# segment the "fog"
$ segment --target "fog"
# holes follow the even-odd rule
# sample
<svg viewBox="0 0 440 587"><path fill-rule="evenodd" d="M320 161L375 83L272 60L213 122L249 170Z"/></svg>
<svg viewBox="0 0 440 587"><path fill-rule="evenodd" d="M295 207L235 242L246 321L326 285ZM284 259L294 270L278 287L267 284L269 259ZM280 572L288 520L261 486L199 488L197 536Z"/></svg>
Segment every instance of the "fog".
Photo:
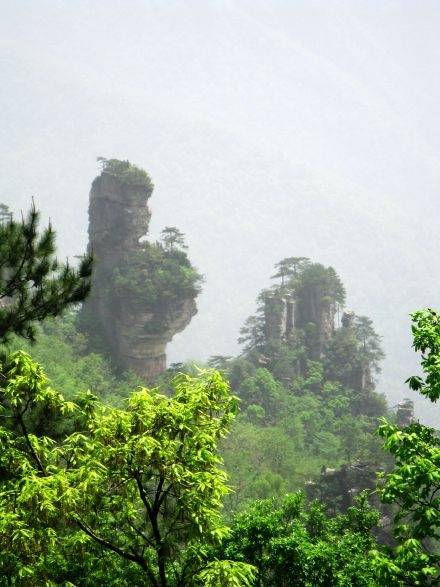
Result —
<svg viewBox="0 0 440 587"><path fill-rule="evenodd" d="M417 369L417 358L411 349L408 313L423 306L440 307L440 270L438 260L440 169L439 3L426 1L227 1L34 1L9 2L1 1L0 200L17 212L30 206L31 196L57 229L61 256L80 254L86 248L88 195L98 156L127 159L148 170L156 186L151 202L153 238L165 224L178 226L186 235L190 257L206 278L197 316L169 347L169 360L206 359L209 355L238 353L237 336L244 319L253 312L257 293L268 284L274 263L285 256L305 256L336 268L348 291L348 308L370 316L382 337L387 355L378 387L393 403L410 394L403 381ZM439 411L416 399L416 414L428 423L438 423Z"/></svg>

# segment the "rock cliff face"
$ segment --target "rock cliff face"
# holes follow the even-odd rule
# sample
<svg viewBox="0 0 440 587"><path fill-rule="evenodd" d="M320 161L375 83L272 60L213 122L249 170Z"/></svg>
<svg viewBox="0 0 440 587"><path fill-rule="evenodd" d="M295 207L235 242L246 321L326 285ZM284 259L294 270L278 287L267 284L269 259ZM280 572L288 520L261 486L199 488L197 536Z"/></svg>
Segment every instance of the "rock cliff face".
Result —
<svg viewBox="0 0 440 587"><path fill-rule="evenodd" d="M350 464L344 464L338 469L323 466L320 477L315 481L306 482L306 490L309 500L318 500L325 504L329 514L333 516L341 512L346 513L349 508L356 505L356 498L366 489L369 493L369 503L380 512L381 516L378 527L374 529L374 533L381 544L392 546L394 542L392 534L392 521L393 514L392 507L381 502L376 491L378 470L377 465L369 462L356 461Z"/></svg>
<svg viewBox="0 0 440 587"><path fill-rule="evenodd" d="M362 399L359 403L359 410L363 402L368 404L375 389L374 373L382 356L379 338L373 328L371 320L364 316L357 316L353 311L343 311L340 325L336 323L336 318L344 307L345 293L342 283L333 268L317 264L307 263L288 280L261 293L260 298L259 316L255 319L260 328L258 342L260 354L260 364L268 365L271 360L276 362L290 349L291 371L307 377L309 360L322 362L326 377L331 381L337 381L347 388L361 394Z"/></svg>
<svg viewBox="0 0 440 587"><path fill-rule="evenodd" d="M295 302L292 295L285 295L283 296L274 294L265 296L264 308L265 326L265 336L267 341L286 342L293 336L295 315Z"/></svg>
<svg viewBox="0 0 440 587"><path fill-rule="evenodd" d="M299 312L295 299L295 290L290 293L279 294L271 293L266 295L264 301L264 332L266 340L278 343L289 342L294 336L295 327L303 328L308 324L313 324L316 330L316 338L317 344L313 351L315 358L322 358L326 344L331 340L335 330L336 303L331 299L313 296L303 304Z"/></svg>
<svg viewBox="0 0 440 587"><path fill-rule="evenodd" d="M197 289L174 283L172 293L166 280L159 281L158 274L165 263L174 263L170 271L169 281L176 278L182 265L192 270L184 252L172 250L167 252L161 245L148 243L146 239L151 215L148 204L154 187L146 173L128 163L119 161L104 165L101 175L94 180L90 194L89 219L89 248L95 256L95 268L91 296L82 309L81 325L88 332L93 346L107 354L118 369L134 371L150 384L166 367L166 346L173 336L185 328L197 311L195 300Z"/></svg>
<svg viewBox="0 0 440 587"><path fill-rule="evenodd" d="M414 402L410 399L406 398L398 403L397 407L396 422L398 426L403 427L409 426L411 424L415 421L414 412Z"/></svg>
<svg viewBox="0 0 440 587"><path fill-rule="evenodd" d="M336 305L333 299L325 296L321 296L319 291L311 293L313 294L301 304L300 310L297 315L296 325L303 328L308 324L314 324L316 329L316 346L313 352L313 358L319 360L324 356L324 351L327 344L331 339L335 330Z"/></svg>

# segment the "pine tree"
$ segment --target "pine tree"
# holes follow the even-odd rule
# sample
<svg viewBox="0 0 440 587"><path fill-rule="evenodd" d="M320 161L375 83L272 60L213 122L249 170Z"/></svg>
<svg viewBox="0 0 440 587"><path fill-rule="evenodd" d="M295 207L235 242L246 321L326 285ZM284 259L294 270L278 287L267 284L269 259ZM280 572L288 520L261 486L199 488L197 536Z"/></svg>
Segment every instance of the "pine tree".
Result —
<svg viewBox="0 0 440 587"><path fill-rule="evenodd" d="M166 251L172 251L177 249L184 250L188 248L184 241L184 234L175 227L165 227L161 232L161 242L163 246Z"/></svg>
<svg viewBox="0 0 440 587"><path fill-rule="evenodd" d="M83 301L90 291L90 282L92 267L92 257L83 257L77 270L73 268L67 263L59 265L55 256L55 233L51 224L38 234L39 214L33 203L29 213L19 221L14 220L12 215L7 215L7 207L2 207L3 217L6 221L0 222L0 344L7 342L13 333L32 341L35 339L35 323L43 320L49 316L57 316L73 304Z"/></svg>
<svg viewBox="0 0 440 587"><path fill-rule="evenodd" d="M305 268L310 264L310 260L305 257L289 257L283 259L275 264L276 273L270 279L276 279L281 278L281 285L284 285L286 279L293 278L297 277L301 270Z"/></svg>

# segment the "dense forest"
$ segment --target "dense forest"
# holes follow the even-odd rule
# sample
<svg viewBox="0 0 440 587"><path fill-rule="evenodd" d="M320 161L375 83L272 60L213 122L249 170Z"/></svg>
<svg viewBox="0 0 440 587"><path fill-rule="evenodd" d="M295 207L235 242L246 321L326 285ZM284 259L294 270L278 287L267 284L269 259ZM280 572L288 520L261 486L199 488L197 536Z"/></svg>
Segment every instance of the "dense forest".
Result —
<svg viewBox="0 0 440 587"><path fill-rule="evenodd" d="M36 209L17 221L5 205L0 209L0 438L0 576L4 586L41 586L150 585L155 587L222 586L426 586L439 584L440 442L437 431L415 422L410 399L402 401L395 413L375 387L384 353L371 319L345 308L346 290L335 269L300 255L281 258L257 299L255 314L247 319L238 336L243 351L236 357L212 354L208 363L166 363L166 345L195 315L203 277L190 261L182 232L167 226L156 243L147 238L153 183L147 173L126 161L101 159L101 172L92 185L90 201L89 249L76 268L57 262L53 227L41 230ZM413 345L421 355L421 374L408 379L409 393L419 392L435 403L440 396L440 315L430 308L413 313Z"/></svg>

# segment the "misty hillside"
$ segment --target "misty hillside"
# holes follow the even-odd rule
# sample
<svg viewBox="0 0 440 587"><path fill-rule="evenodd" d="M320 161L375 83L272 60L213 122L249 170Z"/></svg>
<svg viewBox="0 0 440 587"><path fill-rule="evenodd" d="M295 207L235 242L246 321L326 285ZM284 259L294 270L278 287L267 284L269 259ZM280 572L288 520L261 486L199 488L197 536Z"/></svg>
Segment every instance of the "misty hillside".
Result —
<svg viewBox="0 0 440 587"><path fill-rule="evenodd" d="M408 313L422 306L440 307L440 271L437 264L440 124L436 116L440 88L436 74L440 10L434 2L339 3L225 2L220 6L212 2L84 2L42 3L3 7L1 44L3 92L0 97L2 115L1 200L16 211L29 206L31 195L58 229L63 255L81 254L86 245L88 191L96 170L96 156L127 158L147 169L156 185L151 202L153 236L165 225L177 225L186 234L191 257L206 278L197 316L186 330L176 338L170 350L170 361L236 353L239 327L254 308L254 298L266 284L274 263L287 255L305 255L335 267L350 293L348 306L372 317L387 352L380 389L394 402L407 394L403 381L416 369L417 361L410 348ZM428 423L438 422L438 412L428 411L417 397L417 411Z"/></svg>

